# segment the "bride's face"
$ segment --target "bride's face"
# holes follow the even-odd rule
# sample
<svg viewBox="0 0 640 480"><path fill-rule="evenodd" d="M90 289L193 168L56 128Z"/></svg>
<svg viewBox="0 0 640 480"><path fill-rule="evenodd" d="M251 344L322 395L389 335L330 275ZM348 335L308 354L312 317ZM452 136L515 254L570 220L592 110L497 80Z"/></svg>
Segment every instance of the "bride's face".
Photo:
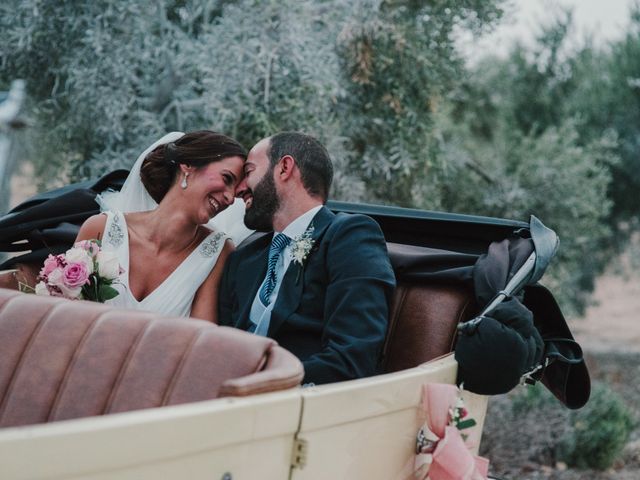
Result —
<svg viewBox="0 0 640 480"><path fill-rule="evenodd" d="M206 223L213 217L233 203L234 199L235 188L242 179L243 173L244 160L240 157L229 157L218 161L213 162L201 168L191 170L187 180L188 186L184 191L190 198L190 204L197 206L197 216L200 223Z"/></svg>

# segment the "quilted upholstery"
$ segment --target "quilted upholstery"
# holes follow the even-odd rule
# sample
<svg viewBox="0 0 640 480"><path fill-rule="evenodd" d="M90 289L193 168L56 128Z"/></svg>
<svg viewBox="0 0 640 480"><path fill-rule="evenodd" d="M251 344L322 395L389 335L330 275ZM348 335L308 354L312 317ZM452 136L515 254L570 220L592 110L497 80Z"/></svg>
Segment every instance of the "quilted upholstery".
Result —
<svg viewBox="0 0 640 480"><path fill-rule="evenodd" d="M114 309L94 303L31 295L0 288L0 427L40 423L211 399L226 395L244 395L292 387L299 384L303 376L302 365L293 355L281 348L272 340L193 319L163 318L150 313Z"/></svg>
<svg viewBox="0 0 640 480"><path fill-rule="evenodd" d="M450 283L446 284L422 282L410 283L400 282L395 291L383 353L383 371L392 372L416 366L448 353L454 349L456 334L456 328L459 322L470 319L477 311L472 291L468 285ZM415 260L420 261L426 250L422 247L414 247L410 245L388 243L389 251L393 262L410 263ZM237 379L232 382L241 392L246 388L255 389L257 385L245 386L245 380ZM0 377L0 393L2 390L2 381Z"/></svg>

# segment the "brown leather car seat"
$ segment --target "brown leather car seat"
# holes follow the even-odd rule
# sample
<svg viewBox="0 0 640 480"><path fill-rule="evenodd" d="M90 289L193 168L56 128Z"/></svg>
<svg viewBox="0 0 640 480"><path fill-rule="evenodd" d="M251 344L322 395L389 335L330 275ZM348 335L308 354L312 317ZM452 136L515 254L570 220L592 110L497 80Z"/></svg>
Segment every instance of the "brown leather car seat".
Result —
<svg viewBox="0 0 640 480"><path fill-rule="evenodd" d="M476 311L475 300L469 287L461 283L431 283L423 281L412 283L399 281L393 299L388 330L383 352L383 371L390 372L411 368L453 351L456 337L456 328L459 322L472 318ZM388 243L388 249L394 268L399 263L405 263L426 254L426 248Z"/></svg>
<svg viewBox="0 0 640 480"><path fill-rule="evenodd" d="M273 340L194 319L164 318L146 312L115 309L94 303L31 295L0 288L0 427L33 424L211 399L231 395L245 395L289 388L298 385L303 377L303 368L297 358L277 345Z"/></svg>

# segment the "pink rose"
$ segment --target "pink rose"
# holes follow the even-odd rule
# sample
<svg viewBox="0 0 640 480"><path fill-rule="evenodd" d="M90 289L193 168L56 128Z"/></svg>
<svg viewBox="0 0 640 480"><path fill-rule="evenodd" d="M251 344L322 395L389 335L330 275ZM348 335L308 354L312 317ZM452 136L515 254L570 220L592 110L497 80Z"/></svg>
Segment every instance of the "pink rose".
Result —
<svg viewBox="0 0 640 480"><path fill-rule="evenodd" d="M46 277L59 266L58 258L50 254L45 260L43 267L40 272L40 275Z"/></svg>
<svg viewBox="0 0 640 480"><path fill-rule="evenodd" d="M98 243L94 240L83 240L75 243L74 247L78 247L86 251L89 256L94 259L100 250Z"/></svg>
<svg viewBox="0 0 640 480"><path fill-rule="evenodd" d="M69 265L77 263L83 263L87 270L88 274L93 273L94 263L93 259L85 249L76 246L68 250L65 254L66 265Z"/></svg>
<svg viewBox="0 0 640 480"><path fill-rule="evenodd" d="M89 272L85 263L83 262L74 262L69 264L64 268L63 273L63 281L65 286L71 289L81 287L87 283L89 279Z"/></svg>

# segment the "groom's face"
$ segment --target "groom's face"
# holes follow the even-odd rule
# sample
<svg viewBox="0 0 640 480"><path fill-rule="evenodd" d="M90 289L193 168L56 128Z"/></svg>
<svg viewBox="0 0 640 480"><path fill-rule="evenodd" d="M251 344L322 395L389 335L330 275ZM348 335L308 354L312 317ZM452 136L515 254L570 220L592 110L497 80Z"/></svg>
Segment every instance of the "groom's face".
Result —
<svg viewBox="0 0 640 480"><path fill-rule="evenodd" d="M268 153L270 144L267 138L254 146L249 153L245 165L245 178L237 193L245 202L246 208L244 222L248 228L260 231L270 231L273 227L273 217L279 206L279 201L276 190L273 173L274 169L270 164Z"/></svg>

